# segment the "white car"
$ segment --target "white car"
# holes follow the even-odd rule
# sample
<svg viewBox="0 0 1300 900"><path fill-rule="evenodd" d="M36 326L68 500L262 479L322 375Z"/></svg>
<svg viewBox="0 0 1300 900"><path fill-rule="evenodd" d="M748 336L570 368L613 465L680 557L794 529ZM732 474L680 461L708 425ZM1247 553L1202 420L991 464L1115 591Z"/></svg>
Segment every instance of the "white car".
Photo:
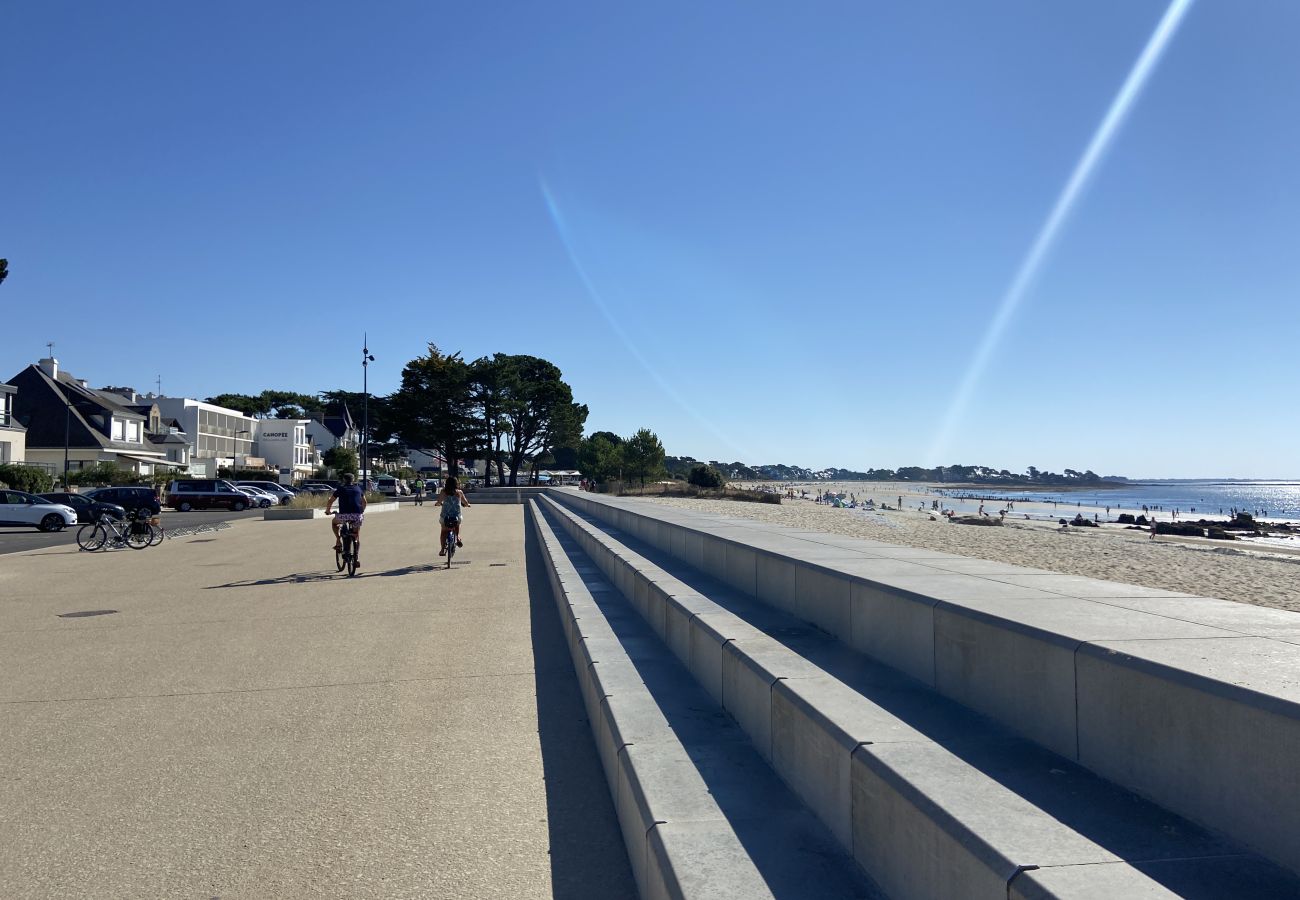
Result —
<svg viewBox="0 0 1300 900"><path fill-rule="evenodd" d="M280 504L286 504L295 496L296 492L286 487L273 482L266 481L260 482L242 481L236 483L236 487L242 488L256 488L272 496Z"/></svg>
<svg viewBox="0 0 1300 900"><path fill-rule="evenodd" d="M0 490L0 526L35 527L42 531L57 531L77 523L77 513L72 507L45 499L25 492L13 490Z"/></svg>
<svg viewBox="0 0 1300 900"><path fill-rule="evenodd" d="M240 485L236 488L251 497L250 506L256 506L262 508L267 508L280 503L280 499L276 496L262 489L256 487Z"/></svg>

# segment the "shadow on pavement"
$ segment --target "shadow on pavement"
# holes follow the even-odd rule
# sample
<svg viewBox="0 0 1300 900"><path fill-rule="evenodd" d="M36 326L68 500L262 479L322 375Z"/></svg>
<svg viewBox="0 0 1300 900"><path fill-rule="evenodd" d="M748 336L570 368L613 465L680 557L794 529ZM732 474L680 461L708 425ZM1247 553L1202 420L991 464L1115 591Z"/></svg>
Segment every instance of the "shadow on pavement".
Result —
<svg viewBox="0 0 1300 900"><path fill-rule="evenodd" d="M348 580L346 573L330 570L322 570L317 572L293 573L273 578L234 581L222 584L205 586L206 590L309 583L329 581L337 579ZM350 579L355 581L363 578L390 577L445 571L440 567L427 564L407 566L383 571L368 572L363 569Z"/></svg>
<svg viewBox="0 0 1300 900"><path fill-rule="evenodd" d="M530 527L525 528L526 571L530 609L540 745L546 789L553 898L557 900L615 900L637 896L622 836L594 742L536 537Z"/></svg>

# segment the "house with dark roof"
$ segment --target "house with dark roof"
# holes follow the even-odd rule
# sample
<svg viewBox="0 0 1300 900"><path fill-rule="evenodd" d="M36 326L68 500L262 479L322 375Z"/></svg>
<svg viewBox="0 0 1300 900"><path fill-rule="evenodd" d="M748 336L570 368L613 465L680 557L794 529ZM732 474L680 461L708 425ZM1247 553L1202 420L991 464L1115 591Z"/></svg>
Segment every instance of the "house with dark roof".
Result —
<svg viewBox="0 0 1300 900"><path fill-rule="evenodd" d="M326 408L324 416L310 421L307 428L307 438L321 454L335 447L357 450L360 443L360 432L353 420L346 403L337 402L331 404Z"/></svg>
<svg viewBox="0 0 1300 900"><path fill-rule="evenodd" d="M13 403L13 416L26 430L26 456L28 461L61 471L66 458L69 471L109 462L137 475L150 476L157 467L183 469L187 463L170 460L166 452L149 439L150 413L140 411L121 394L90 389L87 383L59 370L57 359L47 358L27 367L8 380L8 384L17 388Z"/></svg>

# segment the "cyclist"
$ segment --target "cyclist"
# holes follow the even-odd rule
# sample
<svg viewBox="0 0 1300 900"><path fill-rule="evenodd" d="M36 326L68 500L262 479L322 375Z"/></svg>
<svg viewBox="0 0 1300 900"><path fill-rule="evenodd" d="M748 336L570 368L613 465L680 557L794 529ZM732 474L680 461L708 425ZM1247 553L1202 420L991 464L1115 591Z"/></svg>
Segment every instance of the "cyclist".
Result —
<svg viewBox="0 0 1300 900"><path fill-rule="evenodd" d="M423 505L423 501L425 486L425 482L417 476L412 483L412 491L414 498L415 506Z"/></svg>
<svg viewBox="0 0 1300 900"><path fill-rule="evenodd" d="M342 485L333 492L325 507L328 516L336 500L339 504L338 514L333 517L332 526L335 538L335 551L342 550L340 535L340 525L346 522L354 523L355 542L354 551L359 569L360 535L367 503L363 490L354 484L355 476L346 472L342 477Z"/></svg>
<svg viewBox="0 0 1300 900"><path fill-rule="evenodd" d="M464 547L460 537L462 507L471 507L463 492L458 486L457 479L449 475L434 505L443 507L440 516L441 529L439 543L439 556L446 555L446 542L449 530L456 534L456 547Z"/></svg>

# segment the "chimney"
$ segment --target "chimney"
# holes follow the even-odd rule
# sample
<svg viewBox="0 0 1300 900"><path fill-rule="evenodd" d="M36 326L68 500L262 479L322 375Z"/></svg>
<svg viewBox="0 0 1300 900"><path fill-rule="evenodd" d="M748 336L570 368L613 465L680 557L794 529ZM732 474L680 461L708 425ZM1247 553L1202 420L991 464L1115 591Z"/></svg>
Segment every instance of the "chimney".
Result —
<svg viewBox="0 0 1300 900"><path fill-rule="evenodd" d="M52 357L40 359L38 363L42 371L55 381L58 381L58 363L57 359Z"/></svg>

